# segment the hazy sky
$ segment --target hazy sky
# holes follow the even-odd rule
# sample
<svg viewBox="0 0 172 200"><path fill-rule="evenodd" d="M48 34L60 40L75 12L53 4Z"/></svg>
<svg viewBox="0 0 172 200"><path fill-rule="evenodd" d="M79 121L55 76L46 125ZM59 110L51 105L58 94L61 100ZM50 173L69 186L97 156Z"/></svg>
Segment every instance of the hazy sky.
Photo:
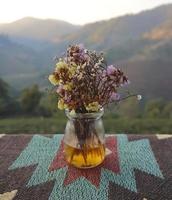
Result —
<svg viewBox="0 0 172 200"><path fill-rule="evenodd" d="M172 3L172 0L0 0L0 23L9 22L19 19L26 16L30 16L40 18L51 18L58 19L70 22L76 24L82 24L90 22L97 21L103 19L107 19L128 13L138 12L145 9L152 8L158 5L168 3Z"/></svg>

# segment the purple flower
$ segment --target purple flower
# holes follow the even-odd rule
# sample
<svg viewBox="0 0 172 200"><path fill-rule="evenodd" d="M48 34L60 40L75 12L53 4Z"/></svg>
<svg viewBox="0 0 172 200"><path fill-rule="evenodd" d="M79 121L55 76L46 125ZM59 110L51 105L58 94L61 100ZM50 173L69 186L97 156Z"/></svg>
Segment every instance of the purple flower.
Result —
<svg viewBox="0 0 172 200"><path fill-rule="evenodd" d="M85 52L84 51L84 45L82 44L77 45L79 46L79 54L80 56L84 56Z"/></svg>
<svg viewBox="0 0 172 200"><path fill-rule="evenodd" d="M79 49L80 50L76 53L75 54L78 58L80 61L84 61L88 60L88 56L85 51L84 45L82 43L78 45Z"/></svg>
<svg viewBox="0 0 172 200"><path fill-rule="evenodd" d="M120 99L120 94L113 92L110 98L111 103L113 101L119 101Z"/></svg>
<svg viewBox="0 0 172 200"><path fill-rule="evenodd" d="M84 50L84 44L80 43L78 46L79 46L80 50Z"/></svg>
<svg viewBox="0 0 172 200"><path fill-rule="evenodd" d="M102 77L106 77L107 73L107 71L105 70L103 70L102 75Z"/></svg>
<svg viewBox="0 0 172 200"><path fill-rule="evenodd" d="M109 75L113 75L116 70L116 68L112 65L111 65L107 67L107 74Z"/></svg>
<svg viewBox="0 0 172 200"><path fill-rule="evenodd" d="M70 95L69 97L66 93L64 98L65 102L66 103L70 103L72 99Z"/></svg>

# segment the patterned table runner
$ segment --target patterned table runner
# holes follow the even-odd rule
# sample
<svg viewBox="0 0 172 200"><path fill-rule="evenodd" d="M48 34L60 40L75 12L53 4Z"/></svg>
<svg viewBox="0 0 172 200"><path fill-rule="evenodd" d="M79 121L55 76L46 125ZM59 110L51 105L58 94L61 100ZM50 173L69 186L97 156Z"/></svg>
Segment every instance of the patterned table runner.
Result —
<svg viewBox="0 0 172 200"><path fill-rule="evenodd" d="M62 135L50 135L46 136L40 135L0 135L0 200L93 200L168 200L172 200L172 136L168 135L129 135L122 134L118 135L106 136L106 147L108 153L103 163L98 167L91 169L81 170L68 165L63 158L63 154Z"/></svg>

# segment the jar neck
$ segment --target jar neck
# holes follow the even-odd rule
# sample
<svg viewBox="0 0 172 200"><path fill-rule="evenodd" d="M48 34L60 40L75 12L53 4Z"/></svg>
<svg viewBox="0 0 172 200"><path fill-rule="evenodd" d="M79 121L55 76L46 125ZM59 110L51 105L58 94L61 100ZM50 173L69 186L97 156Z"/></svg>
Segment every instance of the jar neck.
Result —
<svg viewBox="0 0 172 200"><path fill-rule="evenodd" d="M73 113L68 110L65 110L65 113L68 118L73 120L78 119L78 120L81 119L90 119L95 120L99 119L103 116L104 112L104 110L102 107L98 112L84 113Z"/></svg>

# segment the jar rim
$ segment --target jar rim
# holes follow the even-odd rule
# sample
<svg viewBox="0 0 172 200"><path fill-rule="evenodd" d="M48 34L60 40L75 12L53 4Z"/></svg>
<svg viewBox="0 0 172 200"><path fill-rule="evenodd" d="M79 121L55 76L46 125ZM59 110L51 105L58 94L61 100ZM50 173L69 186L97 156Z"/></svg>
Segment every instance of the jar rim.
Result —
<svg viewBox="0 0 172 200"><path fill-rule="evenodd" d="M101 108L100 110L96 112L84 113L76 113L74 112L75 113L70 112L67 108L65 111L66 116L70 119L97 119L102 117L104 113L104 108Z"/></svg>

